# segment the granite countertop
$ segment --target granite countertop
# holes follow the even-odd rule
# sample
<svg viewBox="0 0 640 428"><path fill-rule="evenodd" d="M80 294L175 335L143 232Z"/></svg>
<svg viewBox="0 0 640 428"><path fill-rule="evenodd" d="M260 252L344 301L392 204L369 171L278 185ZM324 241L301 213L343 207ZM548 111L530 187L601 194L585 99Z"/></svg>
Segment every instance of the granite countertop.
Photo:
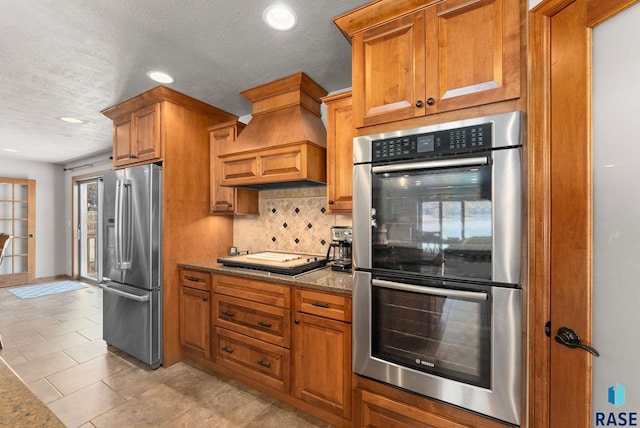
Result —
<svg viewBox="0 0 640 428"><path fill-rule="evenodd" d="M45 404L41 402L6 364L0 357L0 426L21 427L65 427Z"/></svg>
<svg viewBox="0 0 640 428"><path fill-rule="evenodd" d="M249 269L223 266L217 262L215 258L193 261L186 261L178 262L178 266L182 268L191 269L240 277L295 286L348 295L352 295L352 274L344 272L335 272L328 266L294 276L272 273Z"/></svg>

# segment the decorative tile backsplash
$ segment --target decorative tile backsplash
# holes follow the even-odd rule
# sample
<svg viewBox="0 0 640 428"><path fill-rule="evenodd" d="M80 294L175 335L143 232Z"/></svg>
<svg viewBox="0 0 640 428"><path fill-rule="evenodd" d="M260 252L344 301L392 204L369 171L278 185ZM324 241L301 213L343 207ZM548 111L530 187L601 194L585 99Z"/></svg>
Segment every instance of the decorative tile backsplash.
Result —
<svg viewBox="0 0 640 428"><path fill-rule="evenodd" d="M350 215L331 215L325 214L327 210L326 188L323 187L261 191L259 203L260 216L234 216L234 245L241 252L273 251L290 252L322 255L326 254L331 238L331 225L349 226L353 223Z"/></svg>

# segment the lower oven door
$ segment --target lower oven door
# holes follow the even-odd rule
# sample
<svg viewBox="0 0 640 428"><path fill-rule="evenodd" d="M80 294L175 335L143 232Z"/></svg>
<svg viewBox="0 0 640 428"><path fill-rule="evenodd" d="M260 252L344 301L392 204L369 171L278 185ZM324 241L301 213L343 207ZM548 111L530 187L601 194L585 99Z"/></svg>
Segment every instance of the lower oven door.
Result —
<svg viewBox="0 0 640 428"><path fill-rule="evenodd" d="M353 302L353 345L354 371L358 374L510 423L519 424L521 408L521 289L448 282L414 281L410 283L403 279L374 276L369 272L356 271L354 275Z"/></svg>

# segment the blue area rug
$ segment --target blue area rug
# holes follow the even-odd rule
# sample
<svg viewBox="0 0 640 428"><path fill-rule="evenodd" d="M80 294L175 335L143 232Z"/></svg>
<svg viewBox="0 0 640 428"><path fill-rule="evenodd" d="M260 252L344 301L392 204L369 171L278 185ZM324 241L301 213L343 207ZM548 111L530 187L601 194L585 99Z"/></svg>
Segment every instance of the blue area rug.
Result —
<svg viewBox="0 0 640 428"><path fill-rule="evenodd" d="M9 289L9 292L22 299L27 299L71 291L87 288L80 282L68 280L63 280L61 281L56 281L30 286L25 286Z"/></svg>

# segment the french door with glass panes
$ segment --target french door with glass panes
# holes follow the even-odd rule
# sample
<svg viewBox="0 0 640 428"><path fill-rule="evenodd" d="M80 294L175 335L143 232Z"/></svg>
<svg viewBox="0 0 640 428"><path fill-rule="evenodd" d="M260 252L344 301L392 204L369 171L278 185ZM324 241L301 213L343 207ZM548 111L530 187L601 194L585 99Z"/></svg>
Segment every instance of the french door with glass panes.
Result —
<svg viewBox="0 0 640 428"><path fill-rule="evenodd" d="M4 252L4 256L0 265L0 287L28 284L33 281L35 265L35 180L27 179L19 179L0 177L0 233L10 234L8 245Z"/></svg>

